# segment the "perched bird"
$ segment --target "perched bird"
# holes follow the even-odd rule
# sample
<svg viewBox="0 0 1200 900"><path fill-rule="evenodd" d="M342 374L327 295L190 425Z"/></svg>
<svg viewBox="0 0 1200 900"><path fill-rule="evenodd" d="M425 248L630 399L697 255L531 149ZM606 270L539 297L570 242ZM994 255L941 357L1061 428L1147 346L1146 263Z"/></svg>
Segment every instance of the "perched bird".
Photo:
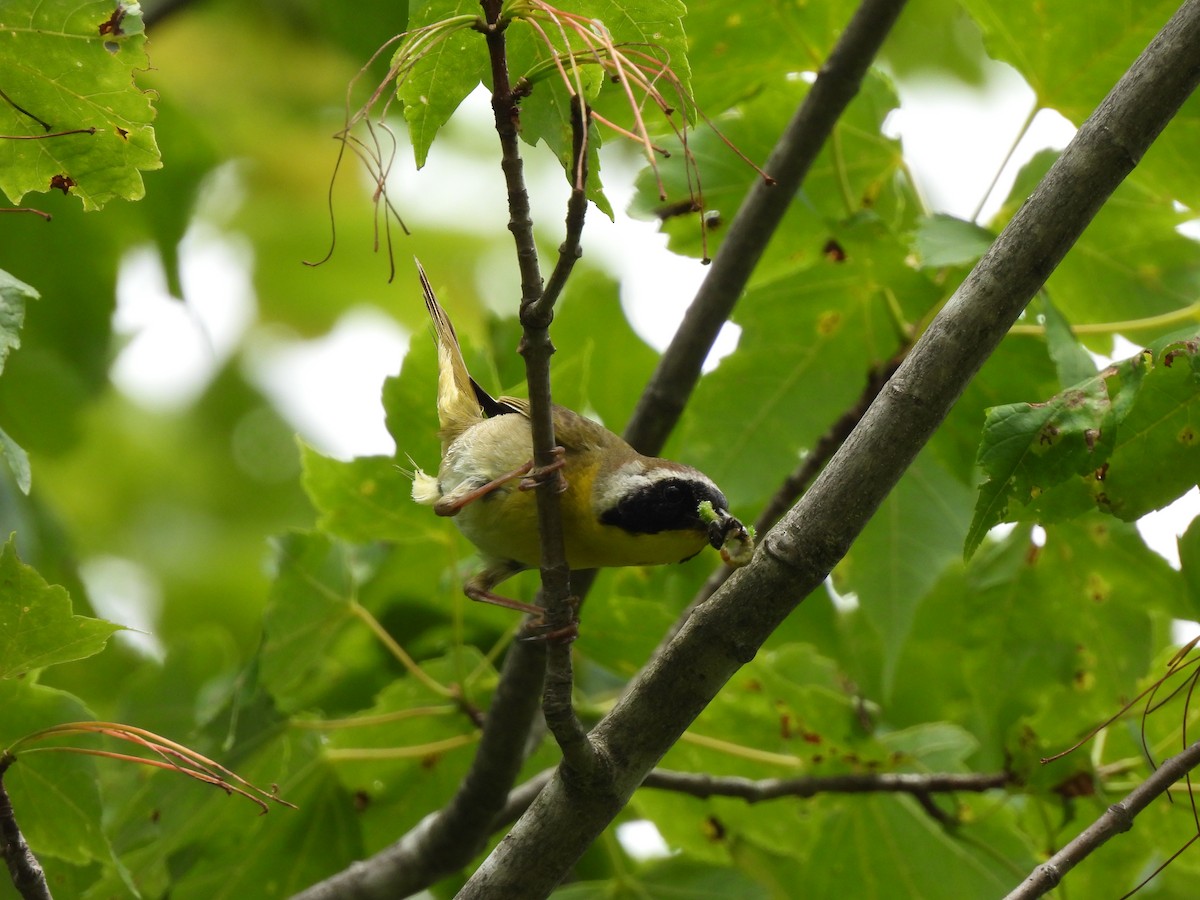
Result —
<svg viewBox="0 0 1200 900"><path fill-rule="evenodd" d="M641 455L615 433L568 409L555 405L552 418L561 461L549 469L559 469L562 479L561 507L566 558L570 569L666 564L686 560L710 544L733 566L748 562L753 550L753 535L729 511L726 498L710 479L695 469L672 461ZM530 489L554 472L533 472L528 401L504 397L495 400L476 383L468 372L453 326L436 299L422 267L416 263L437 342L439 375L437 403L443 458L436 478L416 469L411 496L419 503L431 505L438 515L453 517L460 530L481 552L484 567L464 583L466 596L540 616L541 608L494 594L493 587L516 573L540 565L540 542L535 498Z"/></svg>

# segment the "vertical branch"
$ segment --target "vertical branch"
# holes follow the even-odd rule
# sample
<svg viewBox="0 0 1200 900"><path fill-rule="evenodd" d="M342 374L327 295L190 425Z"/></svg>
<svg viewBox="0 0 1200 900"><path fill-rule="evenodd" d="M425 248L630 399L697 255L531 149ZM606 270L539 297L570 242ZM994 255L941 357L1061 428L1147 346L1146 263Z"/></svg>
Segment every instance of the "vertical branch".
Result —
<svg viewBox="0 0 1200 900"><path fill-rule="evenodd" d="M578 773L590 775L596 767L595 752L573 708L573 675L570 642L555 640L547 650L547 666L543 710L547 724L563 752L565 762ZM588 127L588 114L582 96L576 95L571 100L571 116L573 144L572 172L576 173L568 203L565 238L559 249L559 257L542 297L525 309L532 319L550 318L555 304L575 263L581 254L580 239L587 207L586 190L586 142ZM569 575L560 610L551 609L551 622L561 627L571 627L577 613L576 600L570 596Z"/></svg>
<svg viewBox="0 0 1200 900"><path fill-rule="evenodd" d="M502 152L502 168L507 184L510 217L509 228L515 239L522 283L521 320L524 332L518 349L525 361L535 468L530 476L542 480L536 491L541 553L542 600L552 632L548 642L544 713L562 750L567 767L588 774L595 766L595 753L572 709L573 682L569 638L560 637L573 629L575 613L566 558L559 493L563 482L554 467L559 458L554 431L549 365L554 349L549 333L556 298L579 252L579 235L586 206L582 183L574 184L568 216L568 233L553 280L553 292L543 291L518 140L519 106L508 73L505 36L506 23L500 20L499 0L480 0L486 17L486 36L493 81L492 109ZM575 146L581 159L587 128L582 109L573 114Z"/></svg>
<svg viewBox="0 0 1200 900"><path fill-rule="evenodd" d="M26 842L17 822L10 798L3 784L3 775L16 758L6 752L0 759L0 853L9 871L15 888L24 900L52 900L43 869Z"/></svg>

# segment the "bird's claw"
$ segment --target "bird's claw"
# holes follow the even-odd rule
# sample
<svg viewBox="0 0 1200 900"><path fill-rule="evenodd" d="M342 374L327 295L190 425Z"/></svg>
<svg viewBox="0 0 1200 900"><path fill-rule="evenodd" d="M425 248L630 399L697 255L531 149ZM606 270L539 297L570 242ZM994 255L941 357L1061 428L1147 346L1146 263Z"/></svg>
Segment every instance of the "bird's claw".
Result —
<svg viewBox="0 0 1200 900"><path fill-rule="evenodd" d="M556 482L554 490L560 494L567 490L568 484L561 471L565 466L565 448L557 445L552 452L555 458L552 462L544 466L530 468L527 474L519 483L519 489L523 491L534 490L553 476Z"/></svg>

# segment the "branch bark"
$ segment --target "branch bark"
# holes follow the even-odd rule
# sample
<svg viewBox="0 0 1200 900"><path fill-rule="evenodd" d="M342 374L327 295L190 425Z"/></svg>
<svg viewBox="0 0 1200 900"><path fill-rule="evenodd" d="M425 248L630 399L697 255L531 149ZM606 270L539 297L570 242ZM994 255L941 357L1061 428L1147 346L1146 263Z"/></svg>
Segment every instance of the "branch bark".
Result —
<svg viewBox="0 0 1200 900"><path fill-rule="evenodd" d="M0 853L10 874L14 886L24 900L53 900L42 867L26 841L20 829L8 794L3 782L3 775L17 759L6 752L0 758Z"/></svg>
<svg viewBox="0 0 1200 900"><path fill-rule="evenodd" d="M1200 0L1187 0L1085 123L1054 166L934 321L804 498L763 541L751 564L735 573L710 602L699 608L664 652L646 668L630 690L590 735L610 778L581 780L562 768L459 894L462 899L547 896L579 857L621 809L649 771L741 665L751 660L767 637L830 572L940 423L966 386L1085 227L1200 81Z"/></svg>
<svg viewBox="0 0 1200 900"><path fill-rule="evenodd" d="M1006 772L984 773L868 773L788 778L751 779L735 776L718 776L656 768L648 773L641 787L685 794L703 799L713 796L739 798L751 803L763 802L787 797L805 799L824 793L856 794L865 793L901 793L921 797L942 793L967 792L977 793L1013 785L1013 776ZM497 828L516 820L528 807L553 776L554 771L549 769L537 774L513 790L494 824Z"/></svg>
<svg viewBox="0 0 1200 900"><path fill-rule="evenodd" d="M1200 763L1200 741L1175 756L1168 759L1149 777L1123 800L1110 806L1098 819L1047 861L1036 867L1020 885L1006 896L1005 900L1030 900L1041 897L1059 884L1067 873L1111 838L1132 828L1135 817L1155 799L1161 795Z"/></svg>

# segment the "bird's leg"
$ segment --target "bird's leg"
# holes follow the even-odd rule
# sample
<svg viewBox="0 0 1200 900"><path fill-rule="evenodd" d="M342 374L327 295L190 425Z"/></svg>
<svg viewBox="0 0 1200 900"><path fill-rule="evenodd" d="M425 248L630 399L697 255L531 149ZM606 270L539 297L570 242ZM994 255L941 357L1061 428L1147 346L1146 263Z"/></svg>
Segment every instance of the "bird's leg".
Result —
<svg viewBox="0 0 1200 900"><path fill-rule="evenodd" d="M546 621L546 610L539 606L519 601L495 593L491 590L496 584L525 568L516 563L499 562L470 578L463 586L464 594L472 600L487 603L527 614L530 618L522 628L521 640L556 642L572 642L578 635L578 625L577 612L579 604L578 598L570 598L571 608L571 620L564 626L552 629Z"/></svg>
<svg viewBox="0 0 1200 900"><path fill-rule="evenodd" d="M494 491L513 479L528 475L533 469L533 462L529 461L517 469L502 475L478 487L460 493L456 490L437 500L433 505L434 513L440 516L453 516L470 503Z"/></svg>
<svg viewBox="0 0 1200 900"><path fill-rule="evenodd" d="M568 484L561 471L565 466L565 447L557 446L553 448L554 461L547 465L534 468L531 461L529 468L520 482L519 489L523 491L531 490L536 488L554 474L556 479L555 492L561 494L567 490Z"/></svg>
<svg viewBox="0 0 1200 900"><path fill-rule="evenodd" d="M578 612L581 601L578 597L572 596L567 599L570 609L570 618L565 625L555 628L543 620L539 622L531 621L527 622L519 639L527 642L569 643L575 641L579 634L579 625Z"/></svg>
<svg viewBox="0 0 1200 900"><path fill-rule="evenodd" d="M527 568L515 562L499 561L492 564L466 581L463 586L463 592L470 599L525 613L536 618L539 623L544 619L544 610L538 606L495 594L491 589L498 583Z"/></svg>

